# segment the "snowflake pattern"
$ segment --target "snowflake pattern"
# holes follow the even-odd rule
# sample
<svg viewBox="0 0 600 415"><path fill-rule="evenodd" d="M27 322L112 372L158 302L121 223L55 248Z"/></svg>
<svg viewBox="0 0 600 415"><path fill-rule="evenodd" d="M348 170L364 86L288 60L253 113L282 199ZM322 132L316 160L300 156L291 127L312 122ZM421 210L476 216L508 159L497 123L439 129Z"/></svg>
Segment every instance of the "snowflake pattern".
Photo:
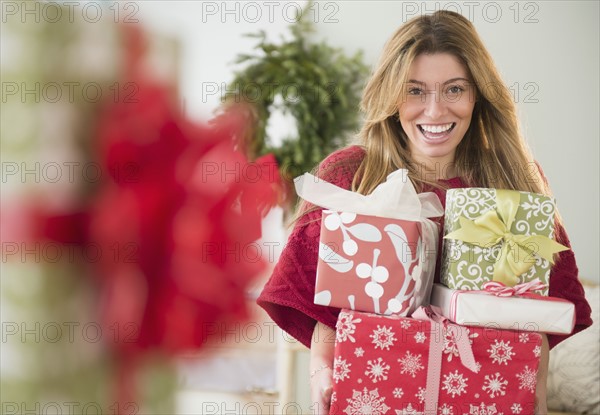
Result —
<svg viewBox="0 0 600 415"><path fill-rule="evenodd" d="M376 389L370 391L365 387L362 392L353 389L352 398L347 400L348 404L344 411L347 415L363 415L367 414L374 415L382 415L387 413L391 408L384 403L386 397L380 397L377 387Z"/></svg>
<svg viewBox="0 0 600 415"><path fill-rule="evenodd" d="M530 392L534 392L536 387L537 377L537 371L532 370L526 365L524 370L516 375L520 382L519 387L520 390L526 389L530 391Z"/></svg>
<svg viewBox="0 0 600 415"><path fill-rule="evenodd" d="M384 315L368 323L366 315L350 312L341 312L335 337L341 337L345 342L339 356L337 348L333 367L334 389L338 393L331 398L345 415L363 415L367 414L388 415L392 413L403 415L424 415L422 406L425 401L425 385L413 380L425 376L428 355L420 350L430 340L430 333L415 324L402 325L403 317L391 322ZM537 378L535 359L539 358L542 348L532 341L536 333L516 333L514 337L503 336L485 340L476 351L476 367L489 369L476 375L457 366L446 369L442 374L440 395L447 403L439 403L435 415L524 415L523 404L515 402L510 391L517 388L524 393L535 393ZM457 341L464 332L446 328L454 325L447 325L442 333L444 360L452 360L452 366L459 364ZM481 330L472 327L467 334L471 345L482 337ZM399 331L402 326L409 326L413 332ZM408 343L403 349L397 349L401 340ZM457 400L464 402L465 406L452 405Z"/></svg>
<svg viewBox="0 0 600 415"><path fill-rule="evenodd" d="M516 354L511 350L514 349L510 345L510 341L502 341L494 340L494 344L487 350L490 354L490 358L492 359L492 363L497 363L500 365L508 365L508 361L513 359L511 358Z"/></svg>
<svg viewBox="0 0 600 415"><path fill-rule="evenodd" d="M397 360L401 366L401 374L409 373L415 379L417 371L419 371L425 368L421 363L421 354L411 354L410 351L406 351L406 355L402 358Z"/></svg>
<svg viewBox="0 0 600 415"><path fill-rule="evenodd" d="M333 377L336 383L336 384L341 381L344 381L345 379L350 377L349 372L350 374L350 366L353 365L340 357L336 357L334 360Z"/></svg>
<svg viewBox="0 0 600 415"><path fill-rule="evenodd" d="M376 383L381 380L387 380L388 378L387 374L390 368L391 367L384 362L380 356L376 361L369 360L367 363L369 369L365 371L365 375L372 379L373 383Z"/></svg>
<svg viewBox="0 0 600 415"><path fill-rule="evenodd" d="M458 357L459 353L458 346L456 342L455 338L452 332L445 330L444 344L443 353L448 355L447 357L447 361L451 361L454 355Z"/></svg>
<svg viewBox="0 0 600 415"><path fill-rule="evenodd" d="M486 405L486 404L482 402L479 406L470 404L470 411L468 415L501 415L503 414L498 414L498 412L496 408L496 404Z"/></svg>
<svg viewBox="0 0 600 415"><path fill-rule="evenodd" d="M337 394L334 390L334 393L333 391L330 399L330 403L333 404L337 401Z"/></svg>
<svg viewBox="0 0 600 415"><path fill-rule="evenodd" d="M447 357L447 361L451 361L454 356L458 357L459 355L458 345L456 341L456 334L453 328L450 326L444 329L444 346L443 353L448 355ZM474 343L473 342L473 338L478 337L478 333L474 333L470 334L470 330L466 329L467 334L470 344Z"/></svg>
<svg viewBox="0 0 600 415"><path fill-rule="evenodd" d="M458 370L455 370L455 372L448 375L444 375L443 385L442 390L446 390L446 394L451 394L453 399L457 395L461 395L462 393L466 393L467 383L468 378L464 378L463 375L458 373Z"/></svg>
<svg viewBox="0 0 600 415"><path fill-rule="evenodd" d="M356 341L353 335L356 330L356 325L362 321L360 318L354 319L352 314L342 311L339 315L338 321L336 325L336 342L340 343L348 340L354 343Z"/></svg>
<svg viewBox="0 0 600 415"><path fill-rule="evenodd" d="M424 403L425 399L425 395L426 389L421 387L419 387L418 391L415 395L418 400L419 400L419 403Z"/></svg>
<svg viewBox="0 0 600 415"><path fill-rule="evenodd" d="M446 404L445 404L441 407L439 407L439 415L454 415L453 409L452 406L450 406Z"/></svg>
<svg viewBox="0 0 600 415"><path fill-rule="evenodd" d="M397 339L395 338L394 333L391 329L391 327L382 327L377 324L377 329L372 331L374 332L368 337L373 338L372 342L375 344L375 349L379 348L389 350L389 347L392 346Z"/></svg>
<svg viewBox="0 0 600 415"><path fill-rule="evenodd" d="M497 396L504 396L506 393L505 389L508 383L508 381L504 379L500 375L497 371L494 375L485 375L485 379L484 384L482 388L485 391L489 394L490 398L494 398Z"/></svg>
<svg viewBox="0 0 600 415"><path fill-rule="evenodd" d="M399 410L395 410L396 415L424 415L423 412L417 411L417 409L412 407L413 406L409 403L407 407L403 409Z"/></svg>
<svg viewBox="0 0 600 415"><path fill-rule="evenodd" d="M424 332L417 332L414 337L416 343L423 343L426 341L427 337Z"/></svg>
<svg viewBox="0 0 600 415"><path fill-rule="evenodd" d="M411 325L410 320L406 319L404 319L400 321L400 327L405 330L409 329Z"/></svg>

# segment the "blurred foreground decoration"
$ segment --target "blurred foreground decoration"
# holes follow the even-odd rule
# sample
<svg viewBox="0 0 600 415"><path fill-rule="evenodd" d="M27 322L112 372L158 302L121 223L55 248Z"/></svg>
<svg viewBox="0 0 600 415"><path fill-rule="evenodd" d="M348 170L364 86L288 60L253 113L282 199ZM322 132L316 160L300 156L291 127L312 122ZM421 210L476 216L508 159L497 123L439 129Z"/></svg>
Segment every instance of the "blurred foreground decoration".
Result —
<svg viewBox="0 0 600 415"><path fill-rule="evenodd" d="M274 154L279 165L281 175L286 184L286 196L288 203L295 200L292 182L293 178L311 170L330 153L346 144L348 137L359 127L359 101L369 68L363 63L361 51L350 57L346 56L341 49L332 47L323 42L315 43L308 39L314 29L308 17L311 6L309 2L297 22L290 26L292 39L278 44L267 41L265 32L247 36L259 38L255 54L241 54L235 62L246 64L244 69L237 72L232 84L236 88L224 97L225 106L245 104L248 117L253 121L242 141L250 157ZM267 137L267 123L274 110L280 110L295 117L297 131L291 131L281 144L274 142L273 137Z"/></svg>
<svg viewBox="0 0 600 415"><path fill-rule="evenodd" d="M34 408L43 413L58 405L63 413L70 407L77 413L85 413L84 406L101 408L104 413L173 413L174 372L167 358L178 352L201 348L213 323L245 318L245 291L266 265L264 259L248 253L260 233L261 219L278 200L279 176L274 157L267 155L251 163L238 149L237 133L245 128L241 117L231 110L210 127L191 124L180 114L173 85L156 81L143 67L147 40L139 28L133 25L36 23L25 26L16 21L12 34L20 39L43 32L45 36L31 41L44 50L69 50L67 39L94 41L94 33L116 40L110 53L114 66L104 72L79 71L77 79L104 85L128 85L133 93L95 103L65 100L28 104L16 99L5 104L15 115L27 111L36 125L32 148L20 152L18 143L7 144L9 158L18 167L41 161L37 150L50 136L53 117L68 113L56 127L70 130L53 144L64 148L60 160L97 167L101 177L93 182L82 180L59 187L37 182L29 192L13 186L10 201L3 200L2 347L2 413L17 413ZM81 64L76 57L55 56L44 65L25 59L8 74L9 81L26 73L34 83L75 76L72 67ZM50 259L47 247L61 252ZM38 254L28 257L22 251L33 249ZM14 126L1 134L20 133Z"/></svg>

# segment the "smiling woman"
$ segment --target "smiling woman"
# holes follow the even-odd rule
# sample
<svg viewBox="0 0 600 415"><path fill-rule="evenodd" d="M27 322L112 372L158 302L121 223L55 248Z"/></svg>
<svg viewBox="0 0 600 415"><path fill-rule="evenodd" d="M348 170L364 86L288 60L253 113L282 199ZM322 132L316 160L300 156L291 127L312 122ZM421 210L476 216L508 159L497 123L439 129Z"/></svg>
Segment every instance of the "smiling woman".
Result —
<svg viewBox="0 0 600 415"><path fill-rule="evenodd" d="M439 11L429 15L418 16L401 26L386 44L381 58L364 90L361 105L366 117L360 133L360 144L332 153L319 167L318 176L338 186L368 196L394 171L403 168L408 170L408 176L419 192L433 191L444 205L446 198L446 190L452 188L481 187L514 190L551 195L550 190L541 170L533 158L519 130L516 108L509 89L505 86L491 58L473 25L464 17L454 12ZM281 327L311 349L311 392L315 410L325 414L336 397L332 392L333 383L340 381L339 369L347 363L334 356L335 323L340 310L313 304L320 231L321 210L304 204L299 208L299 218L277 265L258 302ZM550 273L549 295L574 302L576 309L576 324L573 335L591 325L590 308L585 298L572 249L566 249L558 254ZM512 405L510 412L522 414L546 414L546 378L549 349L569 336L543 335L534 351L540 366L522 375L535 397L537 408L530 402L524 407ZM570 243L559 216L555 215L554 239L570 248ZM360 385L355 398L382 401L376 390L369 392ZM405 412L413 412L414 408L391 400L402 396L401 390L385 402L392 402ZM481 402L482 411L496 413L495 400ZM367 346L372 340L356 337L357 346ZM511 346L502 344L503 353L513 354ZM481 413L473 404L470 413ZM465 405L465 399L453 401Z"/></svg>
<svg viewBox="0 0 600 415"><path fill-rule="evenodd" d="M475 102L474 101L467 68L453 55L446 53L420 54L411 65L407 86L399 104L399 119L402 127L408 137L408 145L414 162L423 165L426 170L436 170L435 165L450 166L453 162L456 150L470 125ZM453 175L455 169L442 169L443 175ZM449 177L439 177L445 179Z"/></svg>

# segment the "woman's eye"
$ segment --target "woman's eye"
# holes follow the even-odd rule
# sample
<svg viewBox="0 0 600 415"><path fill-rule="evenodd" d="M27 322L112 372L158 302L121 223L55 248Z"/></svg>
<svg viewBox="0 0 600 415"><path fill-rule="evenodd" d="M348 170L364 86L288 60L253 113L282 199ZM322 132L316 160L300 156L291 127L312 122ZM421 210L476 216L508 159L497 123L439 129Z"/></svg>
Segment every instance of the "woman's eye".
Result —
<svg viewBox="0 0 600 415"><path fill-rule="evenodd" d="M456 86L452 86L446 91L451 94L459 94L463 92L464 90L465 89L459 86L455 85Z"/></svg>
<svg viewBox="0 0 600 415"><path fill-rule="evenodd" d="M408 94L411 95L420 95L422 94L422 90L418 88L409 88L408 90Z"/></svg>

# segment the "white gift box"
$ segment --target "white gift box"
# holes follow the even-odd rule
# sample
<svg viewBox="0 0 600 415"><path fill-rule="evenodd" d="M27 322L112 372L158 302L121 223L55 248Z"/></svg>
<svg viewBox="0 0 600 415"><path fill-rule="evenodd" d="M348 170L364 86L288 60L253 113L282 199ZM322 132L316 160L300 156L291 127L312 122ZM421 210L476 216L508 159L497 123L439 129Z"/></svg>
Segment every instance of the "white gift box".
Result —
<svg viewBox="0 0 600 415"><path fill-rule="evenodd" d="M433 286L430 304L440 307L443 315L450 320L458 324L476 326L486 326L503 329L540 332L554 334L568 334L572 332L575 322L575 309L574 304L561 298L541 296L524 296L502 297L491 294L484 291L476 291L454 290L436 282Z"/></svg>

